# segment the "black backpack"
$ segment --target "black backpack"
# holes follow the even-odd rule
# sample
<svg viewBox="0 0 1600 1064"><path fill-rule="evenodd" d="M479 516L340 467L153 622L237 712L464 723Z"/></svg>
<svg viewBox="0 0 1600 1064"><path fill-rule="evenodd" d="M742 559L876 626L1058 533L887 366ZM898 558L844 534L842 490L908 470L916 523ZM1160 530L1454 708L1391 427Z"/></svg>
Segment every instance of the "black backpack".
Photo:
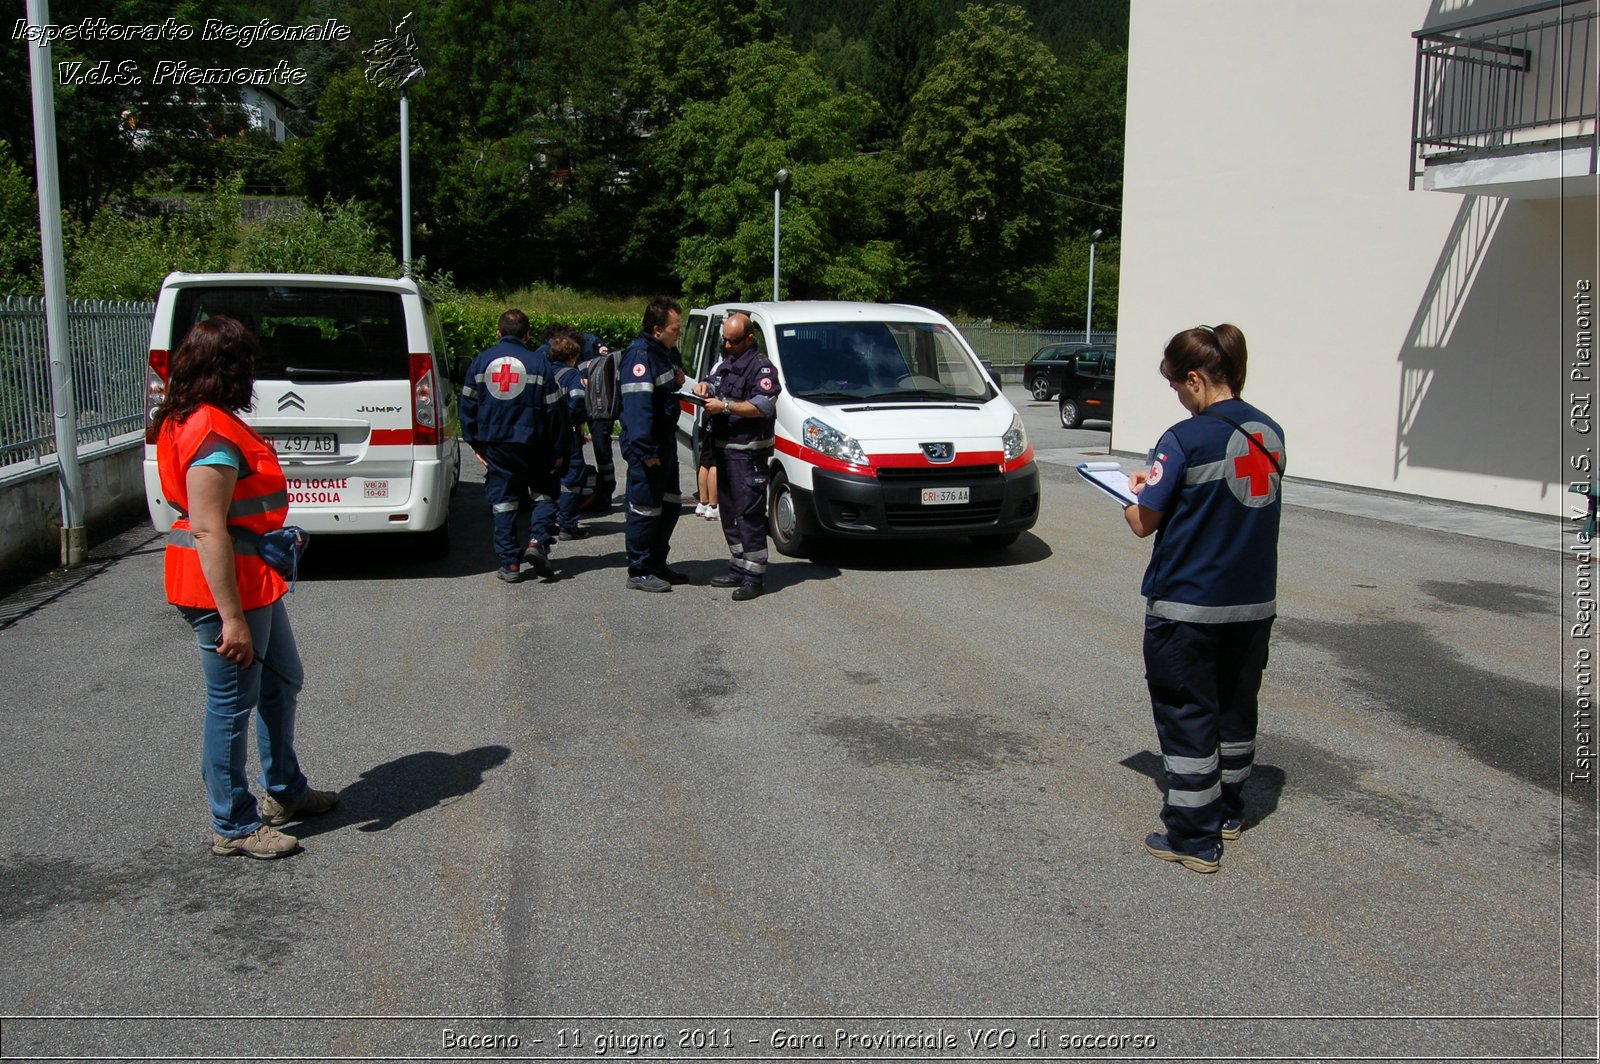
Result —
<svg viewBox="0 0 1600 1064"><path fill-rule="evenodd" d="M585 383L586 403L590 420L615 420L620 412L620 398L618 376L619 352L602 349L600 354L580 364Z"/></svg>

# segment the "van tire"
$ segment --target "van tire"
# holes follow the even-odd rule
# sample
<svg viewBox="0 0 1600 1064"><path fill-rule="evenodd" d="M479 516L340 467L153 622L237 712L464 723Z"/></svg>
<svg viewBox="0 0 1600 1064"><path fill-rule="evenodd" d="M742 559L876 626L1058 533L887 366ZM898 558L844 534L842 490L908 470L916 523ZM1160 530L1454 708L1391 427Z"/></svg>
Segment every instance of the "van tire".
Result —
<svg viewBox="0 0 1600 1064"><path fill-rule="evenodd" d="M1075 429L1081 426L1084 420L1082 409L1078 402L1073 398L1064 396L1059 402L1059 418L1061 426L1065 429Z"/></svg>
<svg viewBox="0 0 1600 1064"><path fill-rule="evenodd" d="M435 560L448 556L451 546L450 529L448 520L435 529L415 534L415 542L418 554L424 559Z"/></svg>
<svg viewBox="0 0 1600 1064"><path fill-rule="evenodd" d="M978 549L995 551L1007 549L1015 543L1020 536L1020 532L974 535L971 540Z"/></svg>
<svg viewBox="0 0 1600 1064"><path fill-rule="evenodd" d="M802 557L808 555L813 546L813 538L801 532L802 520L795 494L781 468L772 474L769 498L769 533L778 552L789 557Z"/></svg>

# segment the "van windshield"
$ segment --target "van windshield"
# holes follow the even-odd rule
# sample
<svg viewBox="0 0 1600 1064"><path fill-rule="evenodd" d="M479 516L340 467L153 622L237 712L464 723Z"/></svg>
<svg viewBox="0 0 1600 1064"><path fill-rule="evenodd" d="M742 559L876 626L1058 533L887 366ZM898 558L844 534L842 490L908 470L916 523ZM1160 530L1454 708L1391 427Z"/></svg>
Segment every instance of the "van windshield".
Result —
<svg viewBox="0 0 1600 1064"><path fill-rule="evenodd" d="M255 369L256 379L282 379L300 382L410 379L403 304L399 293L320 287L270 286L218 286L181 288L176 303L171 348L175 350L194 323L220 314L236 318L259 337L263 354Z"/></svg>
<svg viewBox="0 0 1600 1064"><path fill-rule="evenodd" d="M776 359L788 394L823 404L839 404L871 400L896 401L989 401L997 394L980 368L950 328L934 323L851 321L778 325Z"/></svg>

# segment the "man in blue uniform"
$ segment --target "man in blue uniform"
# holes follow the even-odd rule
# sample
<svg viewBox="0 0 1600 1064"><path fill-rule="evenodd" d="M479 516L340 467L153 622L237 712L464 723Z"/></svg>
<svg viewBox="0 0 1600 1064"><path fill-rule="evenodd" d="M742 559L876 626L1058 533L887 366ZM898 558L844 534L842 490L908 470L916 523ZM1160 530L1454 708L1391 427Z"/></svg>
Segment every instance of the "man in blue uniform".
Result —
<svg viewBox="0 0 1600 1064"><path fill-rule="evenodd" d="M1150 470L1129 477L1138 502L1125 508L1125 517L1136 535L1157 537L1141 589L1147 603L1144 655L1152 709L1166 773L1167 793L1161 816L1168 831L1149 835L1144 844L1151 854L1198 872L1216 872L1225 840L1238 840L1245 826L1242 788L1254 764L1259 694L1276 607L1276 582L1282 475L1286 458L1283 430L1271 417L1239 398L1245 379L1246 349L1243 334L1232 325L1186 329L1170 340L1160 369L1192 416L1169 429L1156 445Z"/></svg>
<svg viewBox="0 0 1600 1064"><path fill-rule="evenodd" d="M552 576L545 545L552 536L556 509L556 469L568 451L570 435L568 415L550 362L527 348L528 318L521 310L510 309L499 320L499 342L477 355L469 366L458 402L462 436L485 466L485 494L492 511L494 547L500 562L498 578L513 583L526 579L523 562L542 578ZM530 492L532 497L530 538L524 548L517 529L518 515Z"/></svg>
<svg viewBox="0 0 1600 1064"><path fill-rule="evenodd" d="M618 366L623 456L628 461L626 535L629 587L643 591L667 592L688 578L666 566L671 537L681 510L676 430L679 407L678 390L685 378L676 346L681 330L681 308L675 301L659 297L646 307L641 333L621 356Z"/></svg>
<svg viewBox="0 0 1600 1064"><path fill-rule="evenodd" d="M547 340L550 360L555 368L556 380L562 389L571 427L571 438L564 472L559 479L560 495L557 507L557 538L566 541L586 538L589 532L579 525L579 513L584 497L587 468L584 459L584 427L587 422L587 402L582 375L576 363L581 352L582 334L570 326L560 326Z"/></svg>
<svg viewBox="0 0 1600 1064"><path fill-rule="evenodd" d="M722 327L722 358L707 380L696 385L696 393L708 398L705 407L709 430L705 444L715 452L721 523L731 554L729 573L711 578L711 586L735 588L731 598L739 602L761 596L767 563L767 471L774 444L775 399L782 391L775 368L756 346L752 321L746 314L735 312L726 318Z"/></svg>

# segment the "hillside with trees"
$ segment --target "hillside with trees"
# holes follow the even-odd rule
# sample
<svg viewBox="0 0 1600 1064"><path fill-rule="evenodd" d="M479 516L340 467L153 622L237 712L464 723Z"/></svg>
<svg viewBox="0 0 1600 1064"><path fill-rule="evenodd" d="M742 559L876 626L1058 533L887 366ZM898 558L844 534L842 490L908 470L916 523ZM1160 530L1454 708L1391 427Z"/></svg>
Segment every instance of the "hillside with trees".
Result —
<svg viewBox="0 0 1600 1064"><path fill-rule="evenodd" d="M416 6L384 0L289 0L272 6L277 27L338 21L347 39L312 43L273 41L57 41L56 63L152 65L164 57L203 67L294 67L297 83L273 87L290 102L287 144L249 127L237 90L214 86L56 84L62 180L76 295L132 294L170 268L238 268L247 242L250 262L268 262L279 244L334 269L368 269L399 256L398 92L369 82L362 53L406 15L426 74L409 86L414 247L426 273L478 292L550 284L604 292L676 291L695 301L770 296L773 176L782 167L793 176L783 191L783 296L915 300L974 315L1054 327L1082 325L1088 234L1099 227L1096 322L1113 326L1129 0L1027 0L1023 3L928 0L447 0ZM0 68L0 210L8 248L29 248L32 130L25 42L12 41L13 61ZM120 24L260 24L260 1L56 0L50 17L61 26L96 17ZM28 256L0 257L0 290L29 290ZM283 209L253 221L244 210L231 237L227 211L264 201Z"/></svg>

